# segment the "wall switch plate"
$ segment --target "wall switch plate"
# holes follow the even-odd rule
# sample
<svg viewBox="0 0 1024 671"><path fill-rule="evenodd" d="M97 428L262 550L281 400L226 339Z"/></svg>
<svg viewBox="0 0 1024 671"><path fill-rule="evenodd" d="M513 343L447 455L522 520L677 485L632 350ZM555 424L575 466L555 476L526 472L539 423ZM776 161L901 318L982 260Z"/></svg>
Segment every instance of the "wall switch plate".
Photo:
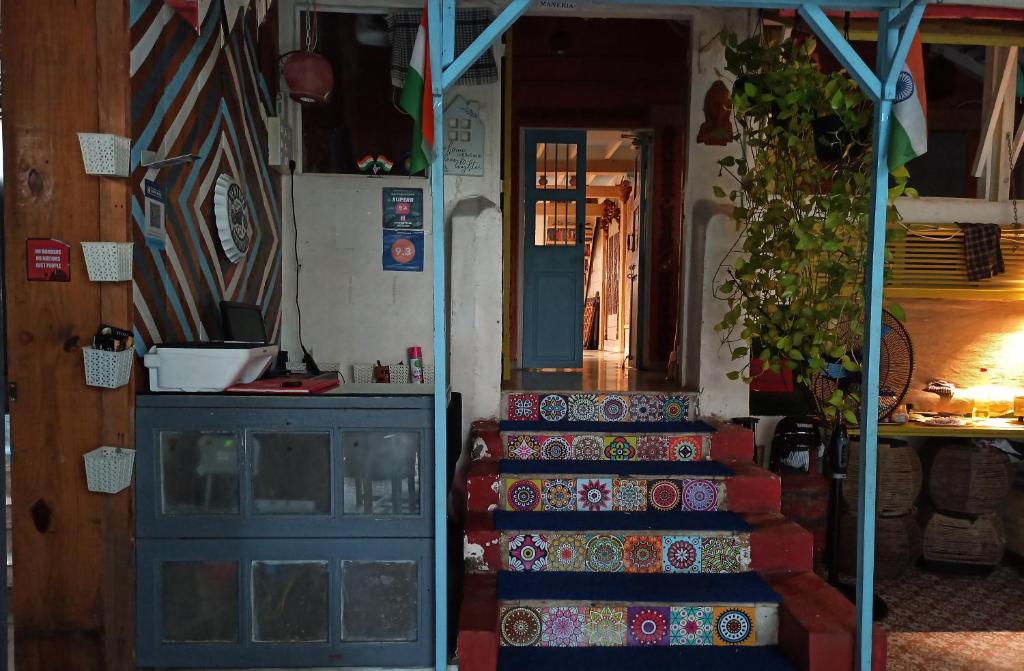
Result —
<svg viewBox="0 0 1024 671"><path fill-rule="evenodd" d="M292 147L292 132L290 127L281 116L267 117L268 147L268 164L277 168L283 172L288 172L288 165L293 156Z"/></svg>

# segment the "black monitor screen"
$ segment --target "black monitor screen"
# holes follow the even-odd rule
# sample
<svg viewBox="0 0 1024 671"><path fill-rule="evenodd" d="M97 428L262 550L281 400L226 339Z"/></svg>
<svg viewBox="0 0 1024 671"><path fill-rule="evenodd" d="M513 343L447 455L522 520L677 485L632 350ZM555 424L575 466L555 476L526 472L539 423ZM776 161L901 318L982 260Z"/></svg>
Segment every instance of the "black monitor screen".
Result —
<svg viewBox="0 0 1024 671"><path fill-rule="evenodd" d="M231 341L257 343L268 343L268 337L261 310L259 305L230 302L221 302L225 338Z"/></svg>

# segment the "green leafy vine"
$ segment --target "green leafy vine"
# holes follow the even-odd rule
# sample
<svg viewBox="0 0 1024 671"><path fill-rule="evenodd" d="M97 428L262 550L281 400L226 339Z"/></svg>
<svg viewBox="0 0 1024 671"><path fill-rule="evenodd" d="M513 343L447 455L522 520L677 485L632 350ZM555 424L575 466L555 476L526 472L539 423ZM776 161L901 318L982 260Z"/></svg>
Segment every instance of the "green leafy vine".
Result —
<svg viewBox="0 0 1024 671"><path fill-rule="evenodd" d="M715 290L730 308L717 327L739 368L728 373L728 378L751 381L750 356L762 360L772 372L791 369L796 383L805 389L830 365L838 364L853 374L860 370L859 352L850 347L850 333L860 333L863 324L864 286L872 165L871 124L873 111L869 100L845 71L826 73L817 66L814 39L766 43L760 35L741 41L733 34L722 34L727 70L735 79L731 97L739 152L719 160L722 171L736 180L732 190L715 187L716 197L731 199L741 236L720 269L727 275ZM859 400L855 389L837 390L818 410L830 422L842 417L854 423ZM888 219L899 219L892 202L901 195L917 195L907 185L907 172L903 169L891 175ZM834 154L831 159L818 157L822 152ZM888 306L900 317L898 306Z"/></svg>

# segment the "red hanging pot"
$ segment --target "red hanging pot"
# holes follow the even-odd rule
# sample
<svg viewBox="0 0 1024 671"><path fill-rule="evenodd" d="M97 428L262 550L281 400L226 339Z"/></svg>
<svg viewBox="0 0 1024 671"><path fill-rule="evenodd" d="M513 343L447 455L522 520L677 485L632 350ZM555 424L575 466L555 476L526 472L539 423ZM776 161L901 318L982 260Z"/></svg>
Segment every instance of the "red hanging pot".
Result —
<svg viewBox="0 0 1024 671"><path fill-rule="evenodd" d="M333 71L329 62L322 56L316 53L308 51L296 51L285 55L283 66L283 74L290 93L290 97L301 104L312 105L323 105L327 103L333 87Z"/></svg>

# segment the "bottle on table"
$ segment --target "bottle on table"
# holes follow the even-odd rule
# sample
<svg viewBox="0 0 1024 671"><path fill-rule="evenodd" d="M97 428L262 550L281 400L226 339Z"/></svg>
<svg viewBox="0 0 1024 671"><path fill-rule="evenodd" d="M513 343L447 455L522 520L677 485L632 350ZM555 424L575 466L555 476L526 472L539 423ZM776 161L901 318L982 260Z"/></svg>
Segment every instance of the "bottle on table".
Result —
<svg viewBox="0 0 1024 671"><path fill-rule="evenodd" d="M989 375L987 368L979 368L980 377L979 383L976 387L973 410L971 415L973 419L986 419L990 417L991 413L991 391Z"/></svg>

